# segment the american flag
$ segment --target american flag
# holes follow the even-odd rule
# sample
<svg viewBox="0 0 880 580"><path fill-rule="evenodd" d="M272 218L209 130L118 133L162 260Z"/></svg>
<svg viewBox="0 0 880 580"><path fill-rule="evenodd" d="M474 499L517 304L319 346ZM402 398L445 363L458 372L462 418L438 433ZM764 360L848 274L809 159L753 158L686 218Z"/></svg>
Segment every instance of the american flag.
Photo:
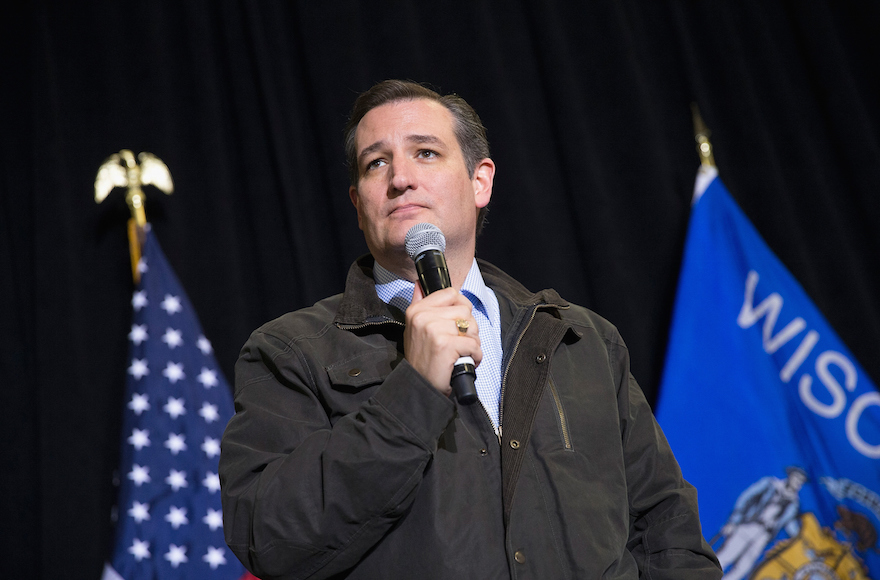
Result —
<svg viewBox="0 0 880 580"><path fill-rule="evenodd" d="M153 235L148 231L139 268L141 276L132 298L133 322L128 338L130 351L123 418L115 547L111 562L105 566L103 580L225 579L236 580L245 576L244 568L224 543L218 465L222 432L234 412L230 388L218 368L210 342L203 336L197 316Z"/></svg>

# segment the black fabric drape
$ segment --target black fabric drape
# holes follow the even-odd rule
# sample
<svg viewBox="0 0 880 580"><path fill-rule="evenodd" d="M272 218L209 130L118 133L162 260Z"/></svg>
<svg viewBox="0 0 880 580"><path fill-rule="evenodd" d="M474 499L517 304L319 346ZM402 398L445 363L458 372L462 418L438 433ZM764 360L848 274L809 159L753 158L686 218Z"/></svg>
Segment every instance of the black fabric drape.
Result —
<svg viewBox="0 0 880 580"><path fill-rule="evenodd" d="M652 402L656 397L696 167L690 104L697 101L709 126L722 179L774 251L792 271L876 383L880 380L880 276L876 265L880 249L880 64L880 5L874 2L621 0L588 2L464 1L447 3L265 2L189 0L62 2L43 0L9 6L0 20L1 127L0 282L4 329L0 351L6 410L2 423L3 577L96 578L108 553L132 292L125 232L126 208L119 191L98 207L93 200L93 179L103 158L124 148L155 153L168 164L176 183L172 197L149 189L146 215L187 290L228 379L239 348L251 330L268 319L340 291L349 262L366 250L348 196L340 133L354 96L382 78L411 78L466 97L484 117L498 171L488 226L478 244L478 252L534 289L553 286L566 298L592 308L618 325L631 350L634 372Z"/></svg>

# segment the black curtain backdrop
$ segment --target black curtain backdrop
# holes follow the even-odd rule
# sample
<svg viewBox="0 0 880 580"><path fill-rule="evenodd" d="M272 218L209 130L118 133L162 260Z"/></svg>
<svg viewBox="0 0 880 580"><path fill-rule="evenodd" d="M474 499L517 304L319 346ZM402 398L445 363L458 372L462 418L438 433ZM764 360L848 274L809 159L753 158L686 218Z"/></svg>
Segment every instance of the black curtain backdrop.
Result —
<svg viewBox="0 0 880 580"><path fill-rule="evenodd" d="M651 401L656 400L697 161L689 103L697 101L709 126L722 179L771 247L791 270L876 383L880 380L880 279L877 264L880 253L880 5L876 2L738 0L598 0L593 2L473 1L426 3L411 2L188 0L76 2L43 0L6 7L0 19L0 267L2 416L0 423L3 577L98 578L109 549L131 310L131 282L122 190L96 206L92 186L101 161L123 148L154 153L168 163L177 189L171 197L147 187L147 217L196 308L228 379L249 331L270 319L341 290L348 265L366 249L348 198L341 129L356 93L385 78L409 78L464 96L479 111L487 128L498 170L488 226L477 250L534 290L549 286L617 323L632 352L634 373Z"/></svg>

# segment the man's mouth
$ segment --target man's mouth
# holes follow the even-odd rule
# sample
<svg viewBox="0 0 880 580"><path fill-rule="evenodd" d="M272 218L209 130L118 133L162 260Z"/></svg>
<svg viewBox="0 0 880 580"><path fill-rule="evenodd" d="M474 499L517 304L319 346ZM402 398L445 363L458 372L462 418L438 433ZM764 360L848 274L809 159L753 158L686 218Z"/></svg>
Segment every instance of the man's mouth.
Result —
<svg viewBox="0 0 880 580"><path fill-rule="evenodd" d="M417 204L405 204L400 206L393 208L390 214L395 215L404 214L413 212L425 209L425 206Z"/></svg>

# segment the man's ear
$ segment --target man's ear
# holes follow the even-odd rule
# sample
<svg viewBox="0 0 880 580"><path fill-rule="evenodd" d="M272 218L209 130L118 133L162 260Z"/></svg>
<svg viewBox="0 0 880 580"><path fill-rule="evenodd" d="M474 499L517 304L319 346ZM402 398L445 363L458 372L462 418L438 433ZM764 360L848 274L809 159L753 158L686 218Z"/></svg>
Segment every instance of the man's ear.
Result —
<svg viewBox="0 0 880 580"><path fill-rule="evenodd" d="M489 202L491 197L495 171L495 165L492 159L488 158L484 158L478 164L475 169L472 181L475 194L475 203L476 207L481 208L485 207Z"/></svg>
<svg viewBox="0 0 880 580"><path fill-rule="evenodd" d="M353 184L349 189L349 197L357 212L359 229L360 227L362 230L361 215L359 204L359 197L356 185L355 187Z"/></svg>

